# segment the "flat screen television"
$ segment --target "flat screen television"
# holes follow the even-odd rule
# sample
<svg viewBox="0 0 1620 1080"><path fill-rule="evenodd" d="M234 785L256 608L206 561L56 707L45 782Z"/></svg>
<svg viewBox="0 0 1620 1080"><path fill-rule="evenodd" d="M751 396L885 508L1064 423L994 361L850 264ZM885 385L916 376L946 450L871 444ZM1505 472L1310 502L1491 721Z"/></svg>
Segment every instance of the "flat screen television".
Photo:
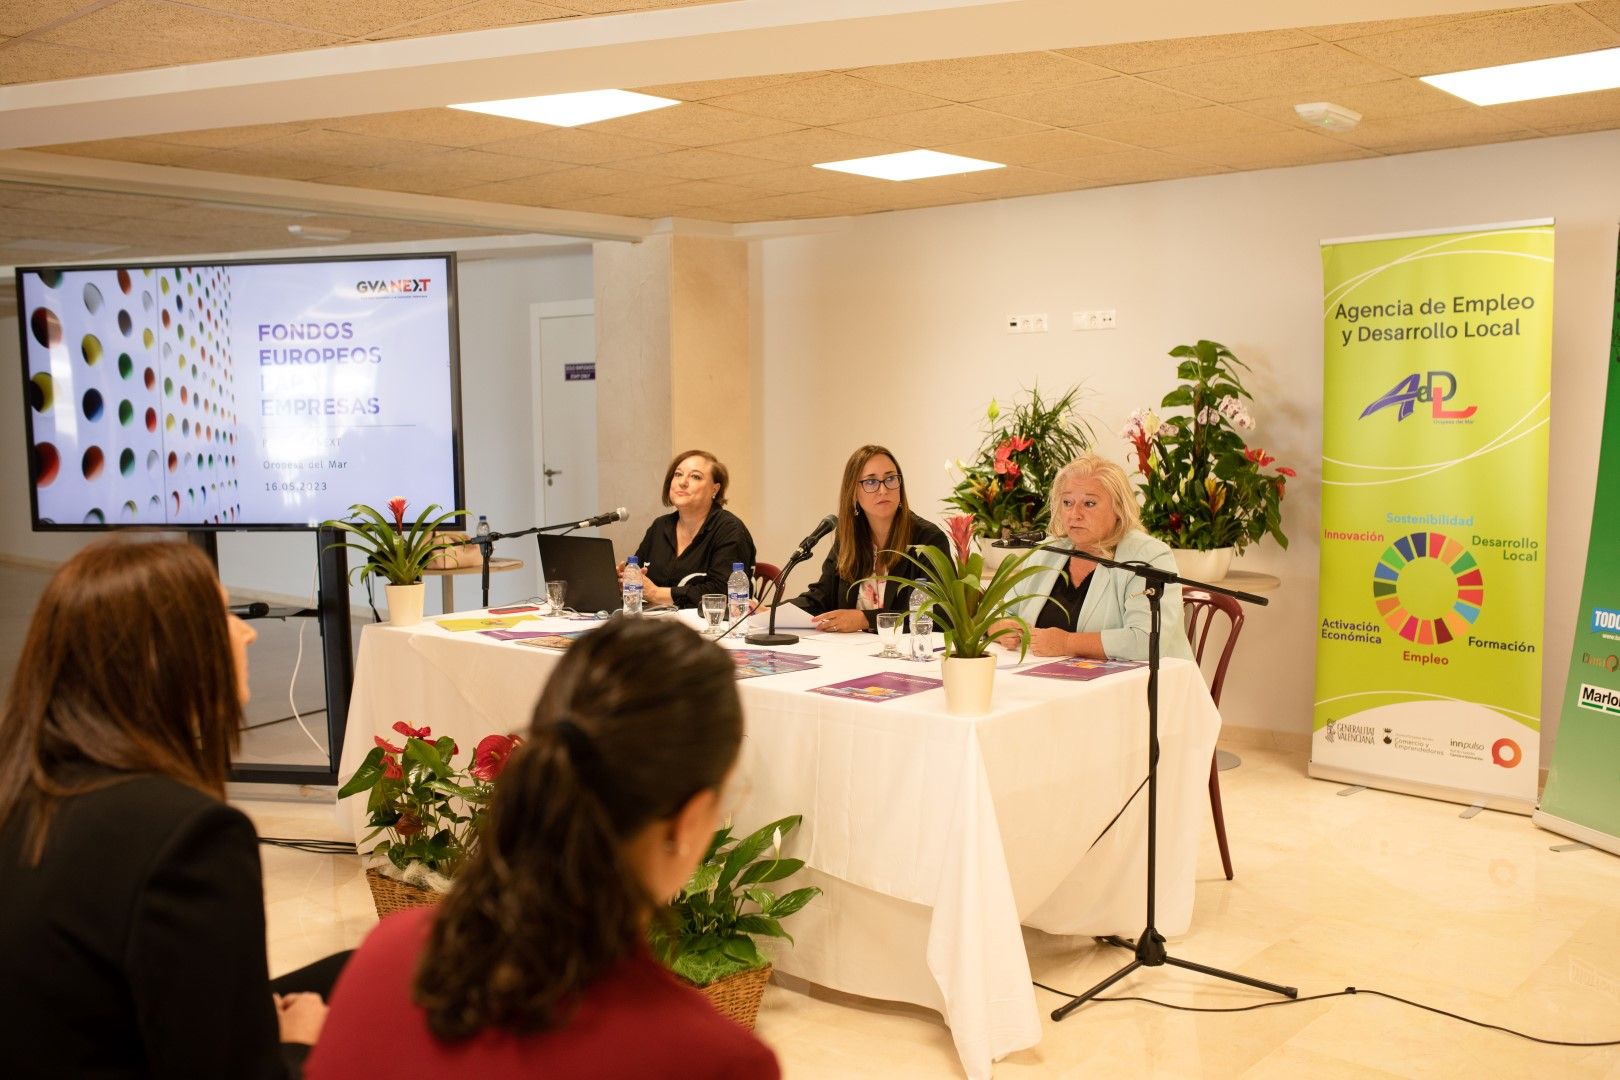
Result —
<svg viewBox="0 0 1620 1080"><path fill-rule="evenodd" d="M411 516L433 502L452 510L463 502L454 256L431 254L394 257L17 269L17 290L34 529L88 530L130 527L223 530L309 529L360 502L380 508L395 495L409 499Z"/></svg>

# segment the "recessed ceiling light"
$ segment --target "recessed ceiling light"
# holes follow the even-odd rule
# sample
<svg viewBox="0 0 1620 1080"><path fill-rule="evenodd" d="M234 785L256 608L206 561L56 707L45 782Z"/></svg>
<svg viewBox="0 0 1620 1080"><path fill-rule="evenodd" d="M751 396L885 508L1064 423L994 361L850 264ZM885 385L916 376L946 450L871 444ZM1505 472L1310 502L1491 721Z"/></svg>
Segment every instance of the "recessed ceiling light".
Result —
<svg viewBox="0 0 1620 1080"><path fill-rule="evenodd" d="M1598 51L1421 77L1423 81L1453 95L1482 106L1620 88L1620 47Z"/></svg>
<svg viewBox="0 0 1620 1080"><path fill-rule="evenodd" d="M295 224L290 224L285 227L288 233L296 239L313 242L332 242L344 240L350 236L350 230L338 227L326 227L313 225Z"/></svg>
<svg viewBox="0 0 1620 1080"><path fill-rule="evenodd" d="M571 127L636 114L679 104L678 100L616 89L609 89L450 105L455 109L478 112L562 127Z"/></svg>
<svg viewBox="0 0 1620 1080"><path fill-rule="evenodd" d="M817 168L888 180L901 181L969 173L1004 168L1005 164L928 150L913 150L904 152L816 164Z"/></svg>

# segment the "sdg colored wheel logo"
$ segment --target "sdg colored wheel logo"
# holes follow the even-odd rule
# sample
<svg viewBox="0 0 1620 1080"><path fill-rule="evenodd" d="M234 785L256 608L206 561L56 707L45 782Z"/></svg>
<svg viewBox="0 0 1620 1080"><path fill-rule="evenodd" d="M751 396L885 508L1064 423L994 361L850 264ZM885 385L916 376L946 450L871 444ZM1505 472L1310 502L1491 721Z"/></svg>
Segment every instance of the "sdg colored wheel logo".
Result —
<svg viewBox="0 0 1620 1080"><path fill-rule="evenodd" d="M1395 540L1382 554L1373 574L1373 597L1384 622L1404 639L1419 644L1445 644L1463 633L1476 620L1484 603L1483 574L1474 559L1457 541L1437 532L1416 532Z"/></svg>

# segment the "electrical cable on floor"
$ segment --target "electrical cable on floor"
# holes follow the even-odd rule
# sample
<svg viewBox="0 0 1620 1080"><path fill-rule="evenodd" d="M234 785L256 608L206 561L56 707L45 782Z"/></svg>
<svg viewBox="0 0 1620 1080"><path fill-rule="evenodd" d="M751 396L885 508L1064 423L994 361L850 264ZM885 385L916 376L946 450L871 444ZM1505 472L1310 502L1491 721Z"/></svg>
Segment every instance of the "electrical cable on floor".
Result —
<svg viewBox="0 0 1620 1080"><path fill-rule="evenodd" d="M319 752L325 757L330 758L330 749L322 745L310 731L299 712L294 696L296 682L301 665L304 645L304 635L309 619L299 619L297 652L288 690L288 698L289 706L292 710L292 718ZM310 594L312 607L319 607L318 588L318 567L312 578Z"/></svg>
<svg viewBox="0 0 1620 1080"><path fill-rule="evenodd" d="M1484 1022L1385 992L1349 986L1342 990L1283 1000L1266 1001L1246 1006L1232 1007L1205 1007L1175 1004L1137 996L1094 997L1089 1000L1100 1002L1136 1002L1178 1011L1206 1013L1236 1013L1292 1005L1338 997L1363 995L1383 998L1489 1030L1498 1031L1544 1045L1584 1048L1620 1046L1620 1039L1587 1042L1557 1040L1540 1037L1503 1026ZM1074 998L1075 994L1032 980L1036 987L1066 998Z"/></svg>
<svg viewBox="0 0 1620 1080"><path fill-rule="evenodd" d="M260 837L260 842L266 845L298 850L316 854L345 855L357 855L357 848L354 842L313 838Z"/></svg>

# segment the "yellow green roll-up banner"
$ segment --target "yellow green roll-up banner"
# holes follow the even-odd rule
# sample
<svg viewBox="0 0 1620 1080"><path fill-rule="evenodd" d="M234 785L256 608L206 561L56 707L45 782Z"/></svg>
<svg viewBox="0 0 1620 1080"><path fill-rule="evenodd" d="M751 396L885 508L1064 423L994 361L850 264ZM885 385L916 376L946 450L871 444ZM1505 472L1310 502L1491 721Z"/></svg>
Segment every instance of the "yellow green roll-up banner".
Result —
<svg viewBox="0 0 1620 1080"><path fill-rule="evenodd" d="M1554 243L1549 220L1427 233L1324 242L1324 343L1323 478L1319 616L1311 775L1527 813L1535 802L1539 749Z"/></svg>

